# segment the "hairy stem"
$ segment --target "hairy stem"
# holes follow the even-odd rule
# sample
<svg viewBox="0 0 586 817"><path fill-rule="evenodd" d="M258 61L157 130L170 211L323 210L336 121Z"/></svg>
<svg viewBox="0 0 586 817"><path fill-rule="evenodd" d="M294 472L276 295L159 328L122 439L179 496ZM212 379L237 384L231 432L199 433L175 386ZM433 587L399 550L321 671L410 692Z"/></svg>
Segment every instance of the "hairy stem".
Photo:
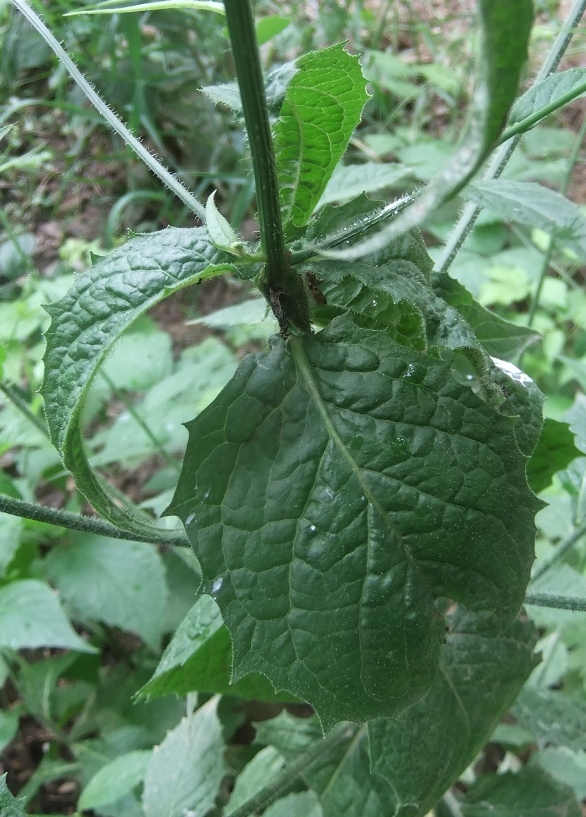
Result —
<svg viewBox="0 0 586 817"><path fill-rule="evenodd" d="M206 219L205 208L184 186L181 182L158 161L126 127L114 112L109 109L107 105L92 87L51 32L32 8L23 0L10 0L29 22L40 34L87 98L103 117L107 123L124 141L158 178L192 211L205 223Z"/></svg>
<svg viewBox="0 0 586 817"><path fill-rule="evenodd" d="M534 84L541 82L556 70L571 40L575 28L586 11L586 0L574 0L573 6L540 70L536 76ZM461 248L473 227L479 214L480 210L475 204L469 203L465 207L461 216L449 237L445 247L434 269L439 272L446 272ZM511 140L505 143L494 153L483 180L495 179L500 176L519 142L522 134L518 134Z"/></svg>
<svg viewBox="0 0 586 817"><path fill-rule="evenodd" d="M121 529L98 517L89 517L61 510L51 508L35 503L31 503L4 495L0 495L0 512L9 514L57 526L124 540L148 542L155 544L162 543L188 547L189 543L184 533L180 532L174 533L168 530L161 529L161 535L146 533L140 536Z"/></svg>
<svg viewBox="0 0 586 817"><path fill-rule="evenodd" d="M225 9L232 50L241 97L244 116L251 152L261 233L261 247L267 263L263 288L283 331L289 319L298 325L305 323L297 316L295 307L307 299L301 281L291 268L286 255L282 222L276 162L270 127L263 77L250 0L226 0ZM300 328L309 329L309 319L307 325Z"/></svg>
<svg viewBox="0 0 586 817"><path fill-rule="evenodd" d="M247 817L265 809L287 790L295 780L299 776L323 754L344 741L352 739L358 729L357 725L346 723L340 723L322 740L315 743L307 751L290 763L264 787L235 810L228 813L228 817Z"/></svg>
<svg viewBox="0 0 586 817"><path fill-rule="evenodd" d="M525 604L574 611L586 611L586 598L573 597L569 596L561 595L533 593L528 593L525 598Z"/></svg>

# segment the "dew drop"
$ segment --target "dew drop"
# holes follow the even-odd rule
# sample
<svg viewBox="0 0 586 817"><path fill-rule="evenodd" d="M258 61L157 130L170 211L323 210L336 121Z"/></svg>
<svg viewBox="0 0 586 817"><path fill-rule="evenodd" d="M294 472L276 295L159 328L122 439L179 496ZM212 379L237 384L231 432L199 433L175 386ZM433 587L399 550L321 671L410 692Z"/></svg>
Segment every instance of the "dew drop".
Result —
<svg viewBox="0 0 586 817"><path fill-rule="evenodd" d="M212 595L218 593L221 588L223 583L223 579L222 577L218 577L213 581L212 586Z"/></svg>
<svg viewBox="0 0 586 817"><path fill-rule="evenodd" d="M313 532L317 531L316 530L316 526L315 525L311 525L310 527L310 531Z"/></svg>
<svg viewBox="0 0 586 817"><path fill-rule="evenodd" d="M189 525L193 522L195 518L195 514L191 513L193 514L188 515L188 516L185 521L185 525L187 526Z"/></svg>

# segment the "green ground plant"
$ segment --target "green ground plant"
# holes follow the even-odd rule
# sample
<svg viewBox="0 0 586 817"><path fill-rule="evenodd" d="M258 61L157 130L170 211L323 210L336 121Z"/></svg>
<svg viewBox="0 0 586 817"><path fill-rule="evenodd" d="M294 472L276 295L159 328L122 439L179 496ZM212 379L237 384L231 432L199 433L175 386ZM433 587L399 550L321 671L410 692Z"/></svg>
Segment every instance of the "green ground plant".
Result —
<svg viewBox="0 0 586 817"><path fill-rule="evenodd" d="M558 192L522 177L537 145L526 142L518 175L500 177L521 135L586 90L586 69L555 71L586 5L576 1L531 89L517 98L535 12L530 1L478 0L476 80L461 140L436 175L421 160L418 187L389 203L367 196L390 186L408 186L417 145L398 162L371 161L384 133L354 135L369 101L366 75L344 43L309 51L264 75L249 0L180 4L194 14L221 17L227 27L237 81L206 87L207 98L229 110L248 138L261 241L247 241L219 211L213 192L204 205L148 151L103 103L32 9L13 0L111 126L203 225L134 235L73 278L68 272L25 293L0 348L5 373L1 444L20 447L18 481L1 476L2 529L0 614L3 673L19 692L18 703L1 714L0 737L9 743L23 708L54 735L55 743L16 800L2 782L0 813L19 817L45 781L77 777L83 782L77 809L105 815L324 815L478 816L498 811L519 817L533 810L578 817L583 790L586 708L581 640L586 599L584 584L584 397L578 396L565 423L572 379L582 382L586 311L576 275L586 252L586 220L566 194L584 133L577 134ZM173 359L169 338L145 314L169 295L222 276L236 283L250 300L203 319L210 326L235 326L224 342L212 336ZM137 506L97 470L115 463L132 466L154 453L162 460L150 483L156 498ZM237 700L291 705L256 725L255 743L232 741L243 713ZM61 486L72 474L79 493L67 511L32 503L40 475ZM41 343L23 361L18 346L42 330L46 331L42 401L15 388L25 365L31 385L39 383ZM498 774L476 775L471 764L491 737L509 750ZM125 408L111 426L86 441L83 436L112 395ZM540 389L518 366L522 356L541 385L556 383L545 423ZM112 629L130 630L144 642L143 652L125 653ZM364 63L378 94L385 53L374 50ZM90 15L117 14L117 26L133 15L109 2L85 11ZM450 203L459 195L469 202L449 236ZM268 345L238 361L234 348L269 336ZM99 665L99 648L119 653L114 671ZM428 251L418 227L423 225L445 243ZM179 4L164 0L140 7L160 14ZM503 221L514 224L519 246L508 246ZM17 260L26 265L26 243L17 235ZM18 650L57 649L36 660ZM534 743L539 749L525 765L518 756ZM49 301L50 327L39 315L38 304ZM544 252L537 275L532 260L540 244ZM81 515L83 497L100 515ZM526 315L511 307L532 296ZM484 214L462 253L481 206ZM412 83L394 67L394 82ZM448 95L445 75L434 79ZM539 330L547 341L534 352Z"/></svg>

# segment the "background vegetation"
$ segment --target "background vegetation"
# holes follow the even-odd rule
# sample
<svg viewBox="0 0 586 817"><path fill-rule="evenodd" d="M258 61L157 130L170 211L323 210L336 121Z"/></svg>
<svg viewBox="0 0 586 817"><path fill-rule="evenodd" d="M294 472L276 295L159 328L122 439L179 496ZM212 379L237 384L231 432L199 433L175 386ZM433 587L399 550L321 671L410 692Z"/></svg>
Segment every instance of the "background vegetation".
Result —
<svg viewBox="0 0 586 817"><path fill-rule="evenodd" d="M83 810L107 817L190 813L194 802L234 809L290 757L292 737L312 736L315 724L305 706L249 702L245 685L218 699L209 695L227 676L230 644L214 608L189 618L200 580L184 549L113 540L0 514L0 748L10 790L24 798L31 813L73 814ZM41 40L15 9L0 5L0 493L72 511L88 511L48 439L38 393L48 316L41 306L64 295L77 271L126 240L128 230L145 233L168 225L193 226L193 216L165 191L101 123ZM474 50L473 3L444 0L346 2L259 3L255 6L265 68L277 67L301 53L347 40L350 51L359 53L373 93L347 159L361 164L372 197L396 197L431 178L452 150L465 115ZM246 352L263 347L276 325L261 303L250 299L245 283L224 277L170 297L132 327L117 345L92 388L84 421L93 463L137 506L161 512L171 499L187 437L183 424L212 401ZM212 13L171 11L104 17L65 17L77 5L66 1L34 4L102 95L200 199L217 189L216 205L247 238L256 231L247 147L240 123L226 106L218 106L201 88L233 81L234 73L223 19ZM545 392L545 417L567 423L565 437L555 437L551 453L563 469L540 486L547 505L538 515L538 572L553 554L563 557L543 577L543 590L586 597L586 339L585 241L581 252L539 225L508 223L485 209L450 271L485 307L540 334L517 361ZM540 628L542 656L515 709L456 786L461 791L481 786L484 776L496 772L551 779L551 807L572 815L586 792L586 614L533 607L528 612ZM511 180L538 181L581 204L586 201L584 104L582 99L523 136L505 175ZM540 1L526 76L530 80L558 30L565 3ZM426 223L426 239L439 250L463 204L457 199ZM280 813L307 815L320 804L300 781ZM162 802L161 789L170 776L191 769L183 801ZM347 176L333 176L327 200L341 203L354 195ZM585 36L577 32L562 67L583 67ZM449 792L436 813L458 815L458 805ZM165 695L170 683L186 696ZM199 652L194 634L207 635ZM182 660L186 644L193 658Z"/></svg>

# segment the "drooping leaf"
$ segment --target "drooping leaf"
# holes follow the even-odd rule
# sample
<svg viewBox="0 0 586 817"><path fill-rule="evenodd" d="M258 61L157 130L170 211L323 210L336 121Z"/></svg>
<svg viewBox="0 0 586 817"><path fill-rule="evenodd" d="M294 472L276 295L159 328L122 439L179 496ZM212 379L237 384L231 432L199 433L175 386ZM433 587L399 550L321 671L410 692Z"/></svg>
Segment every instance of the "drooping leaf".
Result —
<svg viewBox="0 0 586 817"><path fill-rule="evenodd" d="M234 269L231 257L215 248L204 228L188 229L169 228L163 231L132 239L75 279L75 284L63 299L47 308L52 319L47 335L47 347L45 355L45 378L42 389L51 439L61 454L65 465L73 474L79 489L102 515L124 529L140 534L153 532L154 524L119 507L111 499L104 484L91 469L84 450L80 421L84 400L93 377L114 343L133 320L163 298L189 285ZM166 531L160 530L161 541L165 539Z"/></svg>
<svg viewBox="0 0 586 817"><path fill-rule="evenodd" d="M224 772L222 727L217 716L217 698L213 698L203 706L182 720L177 727L168 733L162 744L154 749L144 779L143 806L145 817L184 817L188 812L191 817L204 817L213 806Z"/></svg>
<svg viewBox="0 0 586 817"><path fill-rule="evenodd" d="M542 689L527 685L522 691L513 707L512 712L520 725L529 731L541 743L567 747L575 751L586 749L586 703L578 697L572 696L564 692Z"/></svg>
<svg viewBox="0 0 586 817"><path fill-rule="evenodd" d="M500 179L475 183L467 188L465 196L479 206L487 208L497 213L501 218L541 229L550 234L555 234L555 240L571 249L582 258L586 258L586 219L575 204L559 193L533 182L520 182Z"/></svg>
<svg viewBox="0 0 586 817"><path fill-rule="evenodd" d="M393 239L419 225L438 207L461 190L482 164L496 144L517 91L520 73L526 59L529 36L533 18L532 0L518 0L515 4L505 0L479 0L478 4L481 40L476 82L466 125L456 152L439 174L416 199L412 206L374 236L350 248L324 253L332 257L349 260L377 251Z"/></svg>
<svg viewBox="0 0 586 817"><path fill-rule="evenodd" d="M57 647L84 652L95 652L94 648L77 635L71 626L60 604L56 594L43 582L30 579L10 583L0 589L0 646L14 650L25 648L48 647Z"/></svg>
<svg viewBox="0 0 586 817"><path fill-rule="evenodd" d="M474 617L460 613L451 616L451 629L443 648L440 670L429 693L419 702L394 718L376 720L369 724L370 752L373 772L382 775L392 788L397 814L409 813L413 817L423 817L464 769L472 762L516 697L537 661L533 651L536 640L536 629L528 622L518 621L500 636L487 637L479 632Z"/></svg>
<svg viewBox="0 0 586 817"><path fill-rule="evenodd" d="M274 129L276 157L284 222L300 227L306 224L319 200L334 169L345 151L349 138L359 122L363 107L367 99L366 84L357 58L349 55L341 44L316 52L305 54L296 61L296 72L288 83L279 118Z"/></svg>
<svg viewBox="0 0 586 817"><path fill-rule="evenodd" d="M367 162L362 164L348 165L338 165L329 180L317 205L318 209L329 203L349 201L365 193L372 193L394 185L399 181L410 175L410 168L397 163L386 163Z"/></svg>
<svg viewBox="0 0 586 817"><path fill-rule="evenodd" d="M527 469L528 481L531 488L536 493L549 486L555 473L567 467L571 461L577 457L581 456L581 452L576 448L574 437L567 424L546 417L536 449L528 463Z"/></svg>
<svg viewBox="0 0 586 817"><path fill-rule="evenodd" d="M22 802L15 798L14 797L8 788L6 781L7 774L3 774L0 778L0 814L4 817L26 817L26 816Z"/></svg>
<svg viewBox="0 0 586 817"><path fill-rule="evenodd" d="M224 625L220 611L215 601L210 596L204 595L198 599L177 630L166 650L153 676L138 693L138 699L149 699L173 693L181 696L193 691L229 694L252 700L273 701L277 700L292 701L293 695L276 695L272 686L263 675L252 674L231 685L231 673L232 651L229 633Z"/></svg>
<svg viewBox="0 0 586 817"><path fill-rule="evenodd" d="M129 794L143 780L152 752L145 750L136 750L121 755L105 765L93 776L81 793L78 803L79 810L92 809L98 810L102 807L114 802Z"/></svg>
<svg viewBox="0 0 586 817"><path fill-rule="evenodd" d="M208 591L214 593L234 642L234 680L253 672L264 672L278 690L285 689L313 704L327 730L338 720L366 720L393 714L422 696L433 681L439 658L440 626L433 598L446 595L484 613L487 627L505 627L516 615L524 597L533 551L533 516L539 504L524 482L525 461L515 441L514 420L503 416L451 377L447 364L409 352L381 332L359 329L345 316L316 336L275 341L269 353L248 357L215 402L189 425L190 439L179 484L169 512L181 516L202 568Z"/></svg>
<svg viewBox="0 0 586 817"><path fill-rule="evenodd" d="M571 789L567 786L553 779L542 770L535 767L525 766L517 774L507 773L499 775L487 775L479 778L469 790L464 801L459 805L464 817L541 817L581 817L581 810Z"/></svg>
<svg viewBox="0 0 586 817"><path fill-rule="evenodd" d="M539 335L531 329L505 320L481 306L466 288L446 273L437 273L432 275L432 284L434 293L452 307L456 309L472 328L477 338L489 355L508 361L517 357L531 344L539 339Z"/></svg>
<svg viewBox="0 0 586 817"><path fill-rule="evenodd" d="M286 761L282 754L272 746L268 746L259 752L244 768L237 778L225 812L229 814L264 787L284 766Z"/></svg>
<svg viewBox="0 0 586 817"><path fill-rule="evenodd" d="M44 561L45 574L59 590L62 598L82 615L137 634L156 652L159 648L167 590L165 582L165 570L160 555L154 546L137 542L131 542L94 535L84 534L74 536L71 544L52 551Z"/></svg>
<svg viewBox="0 0 586 817"><path fill-rule="evenodd" d="M508 128L526 123L526 129L533 126L547 115L578 97L586 93L586 68L573 68L565 71L554 72L540 82L535 84L515 102L511 110L507 124Z"/></svg>
<svg viewBox="0 0 586 817"><path fill-rule="evenodd" d="M460 613L451 616L450 632L442 649L441 668L430 691L423 699L394 718L377 719L369 723L370 744L366 725L344 743L322 754L303 775L305 783L317 792L325 817L378 817L382 814L423 817L474 757L514 698L536 662L533 651L536 635L531 624L518 621L501 636L489 637L478 634L473 617ZM291 762L321 736L317 723L283 713L271 721L256 724L258 742L275 745Z"/></svg>

